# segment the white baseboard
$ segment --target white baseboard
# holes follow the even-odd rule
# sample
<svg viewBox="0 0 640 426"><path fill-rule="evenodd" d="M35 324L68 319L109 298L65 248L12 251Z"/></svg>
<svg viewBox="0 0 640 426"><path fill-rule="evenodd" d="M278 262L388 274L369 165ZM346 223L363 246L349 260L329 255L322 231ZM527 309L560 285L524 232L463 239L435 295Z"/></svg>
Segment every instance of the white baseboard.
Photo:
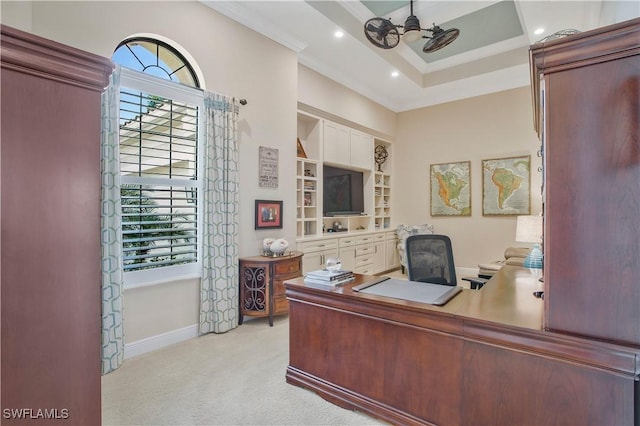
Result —
<svg viewBox="0 0 640 426"><path fill-rule="evenodd" d="M194 324L186 327L133 342L129 343L125 343L124 354L124 359L130 358L165 347L187 340L194 338L198 336L198 324Z"/></svg>

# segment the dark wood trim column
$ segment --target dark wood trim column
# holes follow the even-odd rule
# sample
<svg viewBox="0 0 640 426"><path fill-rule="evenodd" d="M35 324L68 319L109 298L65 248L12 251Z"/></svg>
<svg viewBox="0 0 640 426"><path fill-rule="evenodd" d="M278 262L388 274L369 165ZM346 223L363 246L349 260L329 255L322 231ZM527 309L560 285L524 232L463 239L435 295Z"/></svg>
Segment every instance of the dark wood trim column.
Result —
<svg viewBox="0 0 640 426"><path fill-rule="evenodd" d="M101 114L100 97L113 67L110 60L2 25L0 42L1 72L1 154L0 177L1 199L0 221L1 287L1 380L2 424L58 424L97 425L101 423L100 359L101 353L100 143Z"/></svg>

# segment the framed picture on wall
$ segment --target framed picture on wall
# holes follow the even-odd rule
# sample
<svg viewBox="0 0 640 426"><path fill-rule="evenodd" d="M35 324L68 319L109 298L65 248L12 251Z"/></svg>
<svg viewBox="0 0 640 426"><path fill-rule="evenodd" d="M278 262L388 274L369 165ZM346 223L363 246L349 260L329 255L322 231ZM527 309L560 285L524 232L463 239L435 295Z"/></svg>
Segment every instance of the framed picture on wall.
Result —
<svg viewBox="0 0 640 426"><path fill-rule="evenodd" d="M530 155L524 156L482 160L483 190L483 216L522 215L529 215L531 211L530 202Z"/></svg>
<svg viewBox="0 0 640 426"><path fill-rule="evenodd" d="M282 216L282 212L283 202L281 201L259 200L255 200L255 229L280 229L283 227Z"/></svg>
<svg viewBox="0 0 640 426"><path fill-rule="evenodd" d="M430 170L430 200L431 216L471 216L471 165L470 161L436 164L432 164Z"/></svg>

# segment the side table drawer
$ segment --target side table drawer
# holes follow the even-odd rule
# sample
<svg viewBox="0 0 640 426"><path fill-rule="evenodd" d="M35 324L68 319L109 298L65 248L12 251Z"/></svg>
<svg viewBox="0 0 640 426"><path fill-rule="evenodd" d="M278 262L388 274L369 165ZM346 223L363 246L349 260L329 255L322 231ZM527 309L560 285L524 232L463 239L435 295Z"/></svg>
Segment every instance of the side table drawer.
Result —
<svg viewBox="0 0 640 426"><path fill-rule="evenodd" d="M301 272L296 271L287 275L281 276L273 280L274 289L273 290L274 297L285 297L285 290L284 281L299 277L301 276Z"/></svg>
<svg viewBox="0 0 640 426"><path fill-rule="evenodd" d="M284 260L275 264L274 267L275 276L290 274L296 272L300 271L300 258L295 258L297 259Z"/></svg>

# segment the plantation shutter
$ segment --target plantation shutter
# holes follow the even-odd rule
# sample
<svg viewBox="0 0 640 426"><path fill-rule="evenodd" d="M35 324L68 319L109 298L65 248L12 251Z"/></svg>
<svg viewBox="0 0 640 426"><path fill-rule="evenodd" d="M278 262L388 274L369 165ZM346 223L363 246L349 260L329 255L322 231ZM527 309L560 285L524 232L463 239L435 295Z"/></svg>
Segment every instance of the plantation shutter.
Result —
<svg viewBox="0 0 640 426"><path fill-rule="evenodd" d="M122 218L124 271L134 271L167 266L196 263L198 259L198 195L201 182L198 173L198 106L169 97L122 87L120 94L120 105L119 146L120 150Z"/></svg>

